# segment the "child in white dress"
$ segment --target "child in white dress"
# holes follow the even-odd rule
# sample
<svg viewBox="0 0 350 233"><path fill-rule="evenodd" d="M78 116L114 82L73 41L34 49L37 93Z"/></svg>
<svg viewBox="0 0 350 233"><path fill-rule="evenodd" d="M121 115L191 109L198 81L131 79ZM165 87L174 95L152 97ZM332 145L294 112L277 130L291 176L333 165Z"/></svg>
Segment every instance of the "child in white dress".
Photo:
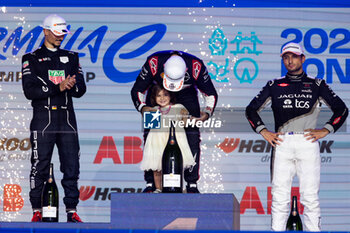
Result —
<svg viewBox="0 0 350 233"><path fill-rule="evenodd" d="M188 143L184 127L180 125L180 121L183 121L185 126L188 114L187 108L180 104L175 104L175 99L172 93L166 90L162 87L158 85L155 85L152 90L151 101L152 106L154 106L154 111L160 110L161 116L161 129L151 129L148 135L144 146L143 155L143 159L141 163L141 169L145 171L149 170L153 170L154 176L154 181L157 193L161 192L161 182L162 156L165 148L168 141L170 125L170 121L174 121L178 123L175 128L175 135L181 151L183 159L183 169L196 165Z"/></svg>

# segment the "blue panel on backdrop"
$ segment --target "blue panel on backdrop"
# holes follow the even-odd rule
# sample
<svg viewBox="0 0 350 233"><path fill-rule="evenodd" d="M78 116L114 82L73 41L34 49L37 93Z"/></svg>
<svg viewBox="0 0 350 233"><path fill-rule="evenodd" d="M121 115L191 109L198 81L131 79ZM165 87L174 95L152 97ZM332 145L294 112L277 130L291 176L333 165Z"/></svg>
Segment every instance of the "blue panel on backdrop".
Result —
<svg viewBox="0 0 350 233"><path fill-rule="evenodd" d="M240 211L238 202L233 194L155 194L112 193L111 198L111 224L120 228L139 229L183 229L228 230L239 230L239 213Z"/></svg>
<svg viewBox="0 0 350 233"><path fill-rule="evenodd" d="M277 1L273 0L263 0L265 1L257 0L201 0L203 1L195 0L179 0L175 1L153 0L154 1L142 0L124 1L106 0L102 1L98 0L77 0L73 1L69 0L54 1L38 0L3 0L0 6L23 6L40 7L44 6L49 7L55 6L78 7L350 7L350 1L336 0L332 1L328 0L306 0L302 1L298 0L281 0Z"/></svg>

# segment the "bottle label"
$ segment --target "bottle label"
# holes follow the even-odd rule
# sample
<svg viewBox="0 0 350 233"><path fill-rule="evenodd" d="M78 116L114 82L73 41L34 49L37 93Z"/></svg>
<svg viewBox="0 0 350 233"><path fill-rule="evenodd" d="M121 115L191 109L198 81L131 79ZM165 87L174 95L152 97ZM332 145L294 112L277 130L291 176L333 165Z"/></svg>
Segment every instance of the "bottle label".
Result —
<svg viewBox="0 0 350 233"><path fill-rule="evenodd" d="M164 174L163 177L163 187L180 187L181 183L181 175L179 174Z"/></svg>
<svg viewBox="0 0 350 233"><path fill-rule="evenodd" d="M49 206L45 206L47 207L43 207L42 210L42 217L52 218L56 218L57 216L57 207Z"/></svg>

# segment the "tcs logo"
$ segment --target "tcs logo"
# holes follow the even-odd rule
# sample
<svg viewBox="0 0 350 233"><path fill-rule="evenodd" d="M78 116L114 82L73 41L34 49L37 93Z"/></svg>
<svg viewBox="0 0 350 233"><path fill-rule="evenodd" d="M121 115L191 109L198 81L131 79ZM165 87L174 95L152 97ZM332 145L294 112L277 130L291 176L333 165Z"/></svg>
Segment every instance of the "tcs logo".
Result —
<svg viewBox="0 0 350 233"><path fill-rule="evenodd" d="M139 137L125 136L124 139L124 159L123 164L136 164L141 162L142 160L143 151L141 147L143 141ZM97 153L93 163L96 164L101 164L103 159L112 159L114 164L122 164L115 142L112 136L104 136L101 142Z"/></svg>
<svg viewBox="0 0 350 233"><path fill-rule="evenodd" d="M309 101L298 101L296 98L295 101L296 108L307 108L307 110L310 106L309 105Z"/></svg>

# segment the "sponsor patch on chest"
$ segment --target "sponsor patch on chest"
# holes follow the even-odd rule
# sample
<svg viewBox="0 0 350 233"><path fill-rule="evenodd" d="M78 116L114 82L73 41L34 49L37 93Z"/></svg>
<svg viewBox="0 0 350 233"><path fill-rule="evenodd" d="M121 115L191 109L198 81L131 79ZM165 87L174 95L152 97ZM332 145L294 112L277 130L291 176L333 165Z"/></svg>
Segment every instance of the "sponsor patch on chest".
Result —
<svg viewBox="0 0 350 233"><path fill-rule="evenodd" d="M66 63L70 61L69 60L68 56L62 56L61 58L60 56L60 60L62 63Z"/></svg>
<svg viewBox="0 0 350 233"><path fill-rule="evenodd" d="M64 79L65 81L65 71L63 70L48 70L48 76L50 81L57 85L58 84L62 82Z"/></svg>
<svg viewBox="0 0 350 233"><path fill-rule="evenodd" d="M49 57L42 57L44 58L39 58L38 61L40 62L51 61L51 58Z"/></svg>

